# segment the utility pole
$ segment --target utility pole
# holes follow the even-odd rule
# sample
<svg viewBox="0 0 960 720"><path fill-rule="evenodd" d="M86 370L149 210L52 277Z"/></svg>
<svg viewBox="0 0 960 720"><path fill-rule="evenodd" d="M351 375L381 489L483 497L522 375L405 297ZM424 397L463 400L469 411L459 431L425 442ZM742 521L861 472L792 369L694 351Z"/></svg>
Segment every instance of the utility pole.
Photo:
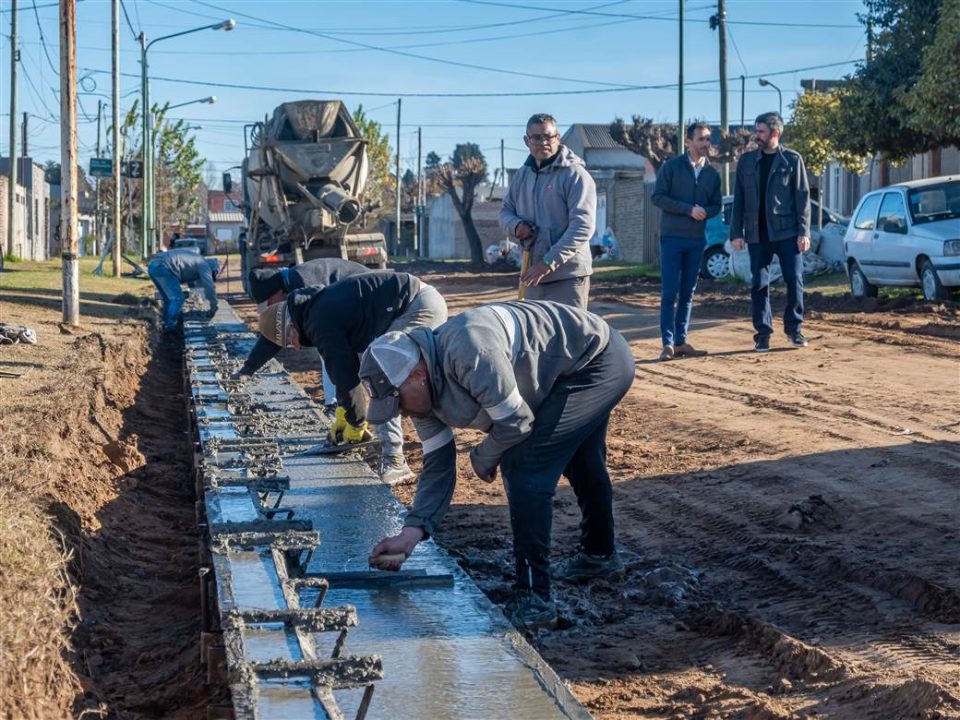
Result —
<svg viewBox="0 0 960 720"><path fill-rule="evenodd" d="M119 29L119 0L112 0L112 112L113 128L112 132L113 140L113 226L112 268L114 277L121 277L121 243L122 242L120 196L121 168L123 153L120 140L120 121L119 40L120 36Z"/></svg>
<svg viewBox="0 0 960 720"><path fill-rule="evenodd" d="M415 203L414 226L414 232L415 254L418 258L422 256L422 243L421 239L422 221L422 213L423 207L420 201L422 181L422 128L418 126L417 175L417 187Z"/></svg>
<svg viewBox="0 0 960 720"><path fill-rule="evenodd" d="M719 45L720 112L721 120L721 137L725 137L729 134L728 111L727 60L726 35L726 15L725 0L718 0L717 25ZM729 162L724 161L722 168L722 191L724 195L729 194L730 180L730 169Z"/></svg>
<svg viewBox="0 0 960 720"><path fill-rule="evenodd" d="M78 249L78 219L77 126L76 27L75 0L59 0L60 14L61 175L61 223L63 283L62 296L63 322L71 326L79 326L79 272Z"/></svg>
<svg viewBox="0 0 960 720"><path fill-rule="evenodd" d="M747 120L747 116L746 112L747 106L747 75L740 75L740 127L743 127Z"/></svg>
<svg viewBox="0 0 960 720"><path fill-rule="evenodd" d="M95 177L95 226L93 254L98 256L102 245L103 239L100 198L100 176ZM96 156L99 159L101 155L101 130L103 103L103 100L98 100L97 131Z"/></svg>
<svg viewBox="0 0 960 720"><path fill-rule="evenodd" d="M148 258L148 239L150 230L149 209L149 186L151 153L150 144L151 131L149 124L150 115L147 72L146 37L142 31L138 38L141 48L142 79L141 90L142 135L141 139L143 174L141 182L141 252L144 259Z"/></svg>
<svg viewBox="0 0 960 720"><path fill-rule="evenodd" d="M400 238L401 210L401 189L400 166L400 142L401 120L401 110L402 98L398 98L397 109L397 132L396 163L395 168L396 176L395 181L396 203L396 225L394 247L394 252L399 254Z"/></svg>
<svg viewBox="0 0 960 720"><path fill-rule="evenodd" d="M683 29L684 19L684 0L679 0L679 46L678 109L677 155L679 156L685 152L684 134L684 73L683 69L684 65L683 59L684 49Z"/></svg>
<svg viewBox="0 0 960 720"><path fill-rule="evenodd" d="M505 171L505 142L503 138L501 138L500 145L500 158L501 182L504 188L507 186Z"/></svg>
<svg viewBox="0 0 960 720"><path fill-rule="evenodd" d="M15 249L16 229L17 225L16 204L17 172L16 154L17 142L17 101L19 53L18 24L18 0L12 0L11 9L11 40L10 49L11 57L10 66L11 70L9 124L9 143L8 147L9 155L7 211L7 253L12 255Z"/></svg>

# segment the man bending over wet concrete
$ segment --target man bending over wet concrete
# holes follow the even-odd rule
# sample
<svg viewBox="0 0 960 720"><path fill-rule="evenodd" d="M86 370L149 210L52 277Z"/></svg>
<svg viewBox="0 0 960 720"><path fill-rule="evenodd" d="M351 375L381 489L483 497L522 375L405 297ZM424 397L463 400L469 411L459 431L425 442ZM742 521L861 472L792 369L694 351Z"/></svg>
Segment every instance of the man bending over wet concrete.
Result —
<svg viewBox="0 0 960 720"><path fill-rule="evenodd" d="M335 387L338 405L330 433L332 442L358 443L367 436L366 397L361 387L359 375L360 356L372 341L388 331L411 330L418 327L436 328L448 319L446 303L438 291L415 276L387 271L379 271L350 276L324 288L310 287L294 291L283 301L270 306L259 315L259 327L262 335L278 347L315 347L321 356ZM386 483L395 484L411 478L413 474L404 458L402 429L399 416L376 422L381 448L380 477Z"/></svg>
<svg viewBox="0 0 960 720"><path fill-rule="evenodd" d="M165 332L176 331L180 319L185 301L185 297L181 287L182 282L193 288L201 288L209 306L209 317L216 313L218 306L214 281L220 269L219 264L214 258L206 258L191 250L183 249L174 249L156 254L150 261L147 268L148 275L158 290L162 301L162 321Z"/></svg>
<svg viewBox="0 0 960 720"><path fill-rule="evenodd" d="M419 542L434 533L450 503L456 480L456 451L452 427L486 430L487 436L470 454L473 471L484 482L493 482L500 468L509 504L516 565L516 581L505 611L517 627L551 627L558 617L551 597L549 556L554 494L561 474L569 479L582 513L580 551L553 568L553 579L572 581L620 575L624 566L615 548L611 482L606 466L606 433L611 410L626 393L634 378L634 360L625 339L598 316L581 309L550 302L527 301L491 304L463 313L438 328L388 333L371 344L362 358L360 376L371 399L367 415L371 422L382 422L401 413L412 417L423 446L423 466L413 504L399 535L381 540L372 551L371 565L397 571Z"/></svg>
<svg viewBox="0 0 960 720"><path fill-rule="evenodd" d="M248 287L260 313L270 305L284 301L292 291L308 287L326 287L342 279L372 271L365 266L348 260L336 258L320 258L287 268L260 268L251 270L248 276ZM260 336L237 375L244 376L252 375L280 351L280 347ZM320 357L325 409L331 413L336 405L336 389Z"/></svg>

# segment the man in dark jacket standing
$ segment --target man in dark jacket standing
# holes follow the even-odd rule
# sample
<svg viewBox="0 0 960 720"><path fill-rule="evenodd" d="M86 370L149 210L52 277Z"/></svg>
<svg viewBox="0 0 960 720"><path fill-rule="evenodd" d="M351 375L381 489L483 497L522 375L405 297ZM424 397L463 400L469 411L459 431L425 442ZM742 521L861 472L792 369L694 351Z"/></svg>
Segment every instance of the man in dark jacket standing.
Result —
<svg viewBox="0 0 960 720"><path fill-rule="evenodd" d="M387 419L401 413L412 416L423 446L423 466L412 507L399 534L381 541L372 551L371 565L397 571L419 542L434 533L449 506L457 478L456 448L452 428L470 427L487 432L486 438L469 453L473 471L484 482L493 482L501 470L510 510L516 568L514 592L506 607L507 616L519 627L550 627L558 619L550 591L551 579L574 581L621 575L624 567L615 547L611 481L606 466L606 435L610 412L629 389L634 377L634 361L628 344L618 332L593 313L552 302L511 302L486 305L463 313L435 330L421 328L405 333L388 333L370 345L362 358L360 374L370 399L370 421ZM562 473L569 479L582 513L580 552L551 569L549 560L554 493Z"/></svg>
<svg viewBox="0 0 960 720"><path fill-rule="evenodd" d="M308 287L325 287L347 277L369 272L369 268L358 263L338 258L318 258L290 268L260 268L249 271L248 284L252 298L256 302L258 313L263 311L268 306L285 300L289 294L296 290ZM251 375L279 353L281 348L260 335L238 375ZM325 406L330 411L336 404L336 389L321 359L321 371Z"/></svg>
<svg viewBox="0 0 960 720"><path fill-rule="evenodd" d="M595 231L597 201L595 184L582 159L560 143L555 119L547 114L537 114L528 119L524 141L531 154L514 177L503 201L499 219L502 230L520 243L525 251L530 251L531 266L522 274L520 282L526 287L526 300L549 300L586 309L592 271L592 258L589 243Z"/></svg>
<svg viewBox="0 0 960 720"><path fill-rule="evenodd" d="M330 429L331 440L352 443L364 440L366 432L366 397L361 387L359 376L360 355L374 339L391 330L408 330L422 326L435 328L447 320L446 303L436 289L411 275L386 271L365 273L346 278L324 288L311 287L294 291L282 302L269 306L259 317L260 334L279 347L316 347L335 386L338 404L335 419ZM381 479L389 485L411 478L412 474L403 456L403 437L400 422L397 418L388 422L376 424L381 443Z"/></svg>
<svg viewBox="0 0 960 720"><path fill-rule="evenodd" d="M784 313L784 329L793 347L802 348L808 344L801 330L803 318L803 273L802 254L809 249L810 209L809 184L803 160L798 153L779 144L784 122L777 112L767 112L756 118L754 136L759 149L742 154L738 164L730 230L734 250L742 250L746 242L750 257L752 277L751 298L756 352L768 352L773 329L769 292L769 269L774 256L778 257L787 293L786 307Z"/></svg>
<svg viewBox="0 0 960 720"><path fill-rule="evenodd" d="M206 258L192 250L182 249L174 249L156 254L148 263L147 272L157 289L162 299L162 319L164 329L169 332L176 331L185 301L185 297L180 283L186 284L193 288L201 288L209 307L208 313L211 317L216 313L218 306L214 281L220 269L217 261L212 258Z"/></svg>
<svg viewBox="0 0 960 720"><path fill-rule="evenodd" d="M706 351L696 349L686 341L693 297L706 244L706 220L719 214L722 204L720 175L709 163L712 129L707 123L693 123L686 130L688 151L666 162L659 171L651 201L662 210L660 249L662 282L660 316L661 335L663 348L659 358L662 362L677 357L706 355Z"/></svg>

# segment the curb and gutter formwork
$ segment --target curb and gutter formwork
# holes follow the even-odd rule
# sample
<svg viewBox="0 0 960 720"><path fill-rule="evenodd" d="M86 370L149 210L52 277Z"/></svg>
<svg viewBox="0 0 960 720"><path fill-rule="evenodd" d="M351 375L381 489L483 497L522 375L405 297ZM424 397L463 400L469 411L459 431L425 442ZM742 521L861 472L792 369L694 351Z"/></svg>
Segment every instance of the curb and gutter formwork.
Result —
<svg viewBox="0 0 960 720"><path fill-rule="evenodd" d="M184 377L196 442L197 515L205 538L201 541L202 655L211 681L229 684L231 707L210 708L210 716L243 719L429 718L435 720L467 718L582 719L590 717L559 678L447 553L430 541L422 542L398 574L369 569L367 557L378 540L401 530L404 507L357 454L311 455L308 449L324 443L329 420L275 360L244 384L229 380L256 341L227 303L209 323L189 313L184 322Z"/></svg>

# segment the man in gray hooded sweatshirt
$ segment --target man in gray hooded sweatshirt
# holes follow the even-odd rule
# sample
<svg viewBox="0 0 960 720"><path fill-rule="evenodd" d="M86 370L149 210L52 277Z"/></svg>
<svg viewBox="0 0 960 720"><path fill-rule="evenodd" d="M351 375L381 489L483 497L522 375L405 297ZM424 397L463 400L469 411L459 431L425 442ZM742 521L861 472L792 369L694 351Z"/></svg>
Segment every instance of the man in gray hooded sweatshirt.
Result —
<svg viewBox="0 0 960 720"><path fill-rule="evenodd" d="M493 482L501 471L509 505L516 565L514 590L505 610L515 625L529 628L553 626L558 616L550 592L551 578L568 581L621 575L624 567L615 548L611 482L606 465L606 433L611 410L627 392L634 378L634 360L625 339L602 319L586 311L552 302L510 302L486 305L463 313L434 330L427 328L387 333L371 343L362 357L359 376L370 399L367 416L372 422L383 422L399 413L411 416L422 443L423 465L412 507L399 535L382 540L372 551L371 566L397 571L421 540L434 533L450 503L457 477L456 450L452 428L469 427L487 432L486 438L469 453L473 471L484 482ZM554 494L561 474L569 479L582 513L580 552L550 569L549 557Z"/></svg>
<svg viewBox="0 0 960 720"><path fill-rule="evenodd" d="M531 265L521 276L521 284L526 287L525 299L553 301L586 309L592 271L592 258L589 243L595 231L596 217L596 191L595 184L582 159L560 143L555 119L551 115L540 113L528 119L524 141L531 154L514 176L503 202L499 218L501 229L530 252Z"/></svg>

